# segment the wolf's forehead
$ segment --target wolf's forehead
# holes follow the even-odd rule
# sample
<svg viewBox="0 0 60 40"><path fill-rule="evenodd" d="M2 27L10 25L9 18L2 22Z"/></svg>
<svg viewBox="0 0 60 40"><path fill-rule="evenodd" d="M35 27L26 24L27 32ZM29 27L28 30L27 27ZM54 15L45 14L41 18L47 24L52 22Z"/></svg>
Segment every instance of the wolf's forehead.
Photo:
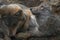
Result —
<svg viewBox="0 0 60 40"><path fill-rule="evenodd" d="M19 5L13 4L9 4L11 5L7 5L1 6L1 9L5 11L7 13L11 12L9 13L15 13L19 11L19 10L23 10L22 9Z"/></svg>
<svg viewBox="0 0 60 40"><path fill-rule="evenodd" d="M14 8L12 9L18 8L16 9L21 9L21 7L19 5L15 4L11 4L6 7L10 8Z"/></svg>
<svg viewBox="0 0 60 40"><path fill-rule="evenodd" d="M22 8L17 5L13 4L9 4L11 5L7 5L9 6L7 7L9 11L14 13L20 10L22 10Z"/></svg>

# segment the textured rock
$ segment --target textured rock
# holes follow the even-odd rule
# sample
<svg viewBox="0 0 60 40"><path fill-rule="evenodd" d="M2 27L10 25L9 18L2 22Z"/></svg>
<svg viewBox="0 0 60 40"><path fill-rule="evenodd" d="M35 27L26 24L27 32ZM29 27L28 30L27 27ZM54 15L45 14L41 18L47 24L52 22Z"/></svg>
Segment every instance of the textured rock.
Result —
<svg viewBox="0 0 60 40"><path fill-rule="evenodd" d="M0 0L0 3L6 4L15 3L19 3L25 5L29 7L37 6L41 3L40 0Z"/></svg>

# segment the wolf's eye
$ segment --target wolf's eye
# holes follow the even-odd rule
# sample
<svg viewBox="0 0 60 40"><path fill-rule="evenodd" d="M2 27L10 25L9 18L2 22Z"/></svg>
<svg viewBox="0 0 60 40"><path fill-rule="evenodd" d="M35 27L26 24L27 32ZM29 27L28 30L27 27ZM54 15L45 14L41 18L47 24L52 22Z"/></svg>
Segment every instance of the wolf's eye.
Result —
<svg viewBox="0 0 60 40"><path fill-rule="evenodd" d="M16 13L16 16L20 15L20 13Z"/></svg>
<svg viewBox="0 0 60 40"><path fill-rule="evenodd" d="M14 15L19 16L22 14L22 10L20 10Z"/></svg>

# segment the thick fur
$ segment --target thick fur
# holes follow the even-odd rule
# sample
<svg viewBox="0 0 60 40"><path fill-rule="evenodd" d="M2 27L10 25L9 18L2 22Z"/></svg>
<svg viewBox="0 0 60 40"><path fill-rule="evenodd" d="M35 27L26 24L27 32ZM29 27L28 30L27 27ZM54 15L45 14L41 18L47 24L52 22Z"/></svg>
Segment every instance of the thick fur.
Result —
<svg viewBox="0 0 60 40"><path fill-rule="evenodd" d="M18 28L22 28L21 27L25 30L27 30L29 26L29 23L30 17L32 14L30 10L28 10L30 9L20 4L10 4L8 5L4 5L0 7L0 13L2 18L7 26L8 26L9 30L10 36L15 36L16 33Z"/></svg>
<svg viewBox="0 0 60 40"><path fill-rule="evenodd" d="M5 24L3 20L0 18L0 40L10 40L9 36L8 38L9 33L9 29L8 28Z"/></svg>

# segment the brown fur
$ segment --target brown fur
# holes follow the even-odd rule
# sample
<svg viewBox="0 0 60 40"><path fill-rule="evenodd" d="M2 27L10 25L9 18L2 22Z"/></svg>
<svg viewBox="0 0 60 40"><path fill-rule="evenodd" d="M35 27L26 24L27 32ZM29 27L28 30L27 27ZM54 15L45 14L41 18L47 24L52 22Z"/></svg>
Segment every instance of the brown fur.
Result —
<svg viewBox="0 0 60 40"><path fill-rule="evenodd" d="M20 5L15 4L11 4L9 5L1 6L0 11L1 16L4 15L10 14L8 15L15 16L13 15L18 14L16 13L20 10L22 10L22 14L18 17L19 20L16 26L12 25L14 26L9 27L9 30L11 31L8 31L12 34L9 36L15 36L17 29L23 26L23 29L26 30L28 29L30 17L32 15L31 11L27 8L28 9L22 9L24 8L20 7ZM22 18L25 14L26 20L21 21L20 18L21 20L21 16ZM17 35L19 34L19 36L20 36L19 32ZM8 17L9 16L7 16L7 17Z"/></svg>

